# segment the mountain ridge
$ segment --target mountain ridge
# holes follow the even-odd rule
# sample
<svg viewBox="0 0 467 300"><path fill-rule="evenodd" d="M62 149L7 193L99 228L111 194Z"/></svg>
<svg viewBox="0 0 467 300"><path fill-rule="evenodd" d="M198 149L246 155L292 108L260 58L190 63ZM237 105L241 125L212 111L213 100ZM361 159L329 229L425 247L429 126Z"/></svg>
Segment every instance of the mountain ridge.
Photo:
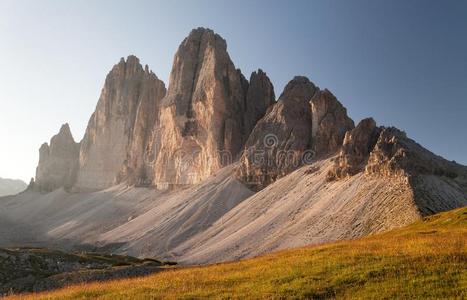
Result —
<svg viewBox="0 0 467 300"><path fill-rule="evenodd" d="M15 179L1 178L0 176L0 197L17 194L25 190L27 186L27 184L23 181L19 179Z"/></svg>
<svg viewBox="0 0 467 300"><path fill-rule="evenodd" d="M342 239L351 239L399 227L434 213L467 205L467 168L438 156L418 144L397 128L378 126L372 118L362 120L355 126L344 105L327 89L321 89L304 76L296 76L286 86L276 102L273 84L261 69L252 73L249 82L231 61L224 39L209 29L196 28L184 39L175 54L168 87L133 55L121 60L108 74L102 92L83 139L79 144L74 141L66 124L47 146L41 147L36 179L28 193L0 200L0 222L13 229L0 232L4 244L19 242L43 245L54 243L64 248L101 247L115 253L159 257L189 263L217 262L254 256L275 250Z"/></svg>

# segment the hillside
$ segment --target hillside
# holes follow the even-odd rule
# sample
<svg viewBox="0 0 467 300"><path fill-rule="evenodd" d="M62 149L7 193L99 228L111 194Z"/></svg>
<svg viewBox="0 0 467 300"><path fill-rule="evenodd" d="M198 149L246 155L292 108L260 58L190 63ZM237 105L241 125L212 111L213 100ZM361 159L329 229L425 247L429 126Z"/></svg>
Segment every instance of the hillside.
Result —
<svg viewBox="0 0 467 300"><path fill-rule="evenodd" d="M39 247L54 247L70 251L79 250L102 251L139 257L156 257L186 264L219 262L251 257L283 249L346 239L352 239L410 224L423 217L422 209L437 212L467 205L466 199L450 178L432 176L424 179L424 197L415 197L413 187L404 182L377 177L369 178L362 174L336 181L327 181L326 177L333 164L333 158L315 161L311 166L305 166L273 183L260 192L254 193L234 177L235 164L221 170L200 184L172 191L161 191L149 188L138 188L119 185L103 191L87 193L69 193L62 189L46 194L30 191L14 197L5 197L0 200L0 247L9 247L17 245Z"/></svg>
<svg viewBox="0 0 467 300"><path fill-rule="evenodd" d="M19 193L25 190L27 186L27 184L21 180L16 180L0 178L0 197L10 195L14 195Z"/></svg>
<svg viewBox="0 0 467 300"><path fill-rule="evenodd" d="M152 259L139 259L127 256L109 255L98 253L87 252L71 253L66 253L59 251L40 248L12 248L4 249L0 248L0 296L10 293L31 292L35 292L54 289L75 283L114 279L123 277L127 278L151 274L162 270L163 266L171 264Z"/></svg>
<svg viewBox="0 0 467 300"><path fill-rule="evenodd" d="M117 299L136 298L140 299L159 298L219 298L224 299L239 298L327 298L380 299L384 298L419 299L433 298L442 299L467 297L467 207L427 217L407 227L353 241L345 241L279 252L256 258L232 263L226 263L201 267L184 268L139 278L76 286L53 292L27 296L20 299Z"/></svg>

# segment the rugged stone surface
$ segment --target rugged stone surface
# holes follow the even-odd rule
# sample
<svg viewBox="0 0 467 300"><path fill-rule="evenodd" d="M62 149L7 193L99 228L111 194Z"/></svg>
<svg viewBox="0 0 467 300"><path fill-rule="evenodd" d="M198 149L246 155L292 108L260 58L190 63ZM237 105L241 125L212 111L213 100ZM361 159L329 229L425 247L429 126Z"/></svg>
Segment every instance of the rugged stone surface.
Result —
<svg viewBox="0 0 467 300"><path fill-rule="evenodd" d="M305 77L297 76L287 84L278 101L257 124L248 139L245 148L237 174L240 179L251 186L260 189L273 182L278 178L287 174L302 164L303 156L306 150L311 148L311 142L312 118L309 101L318 89Z"/></svg>
<svg viewBox="0 0 467 300"><path fill-rule="evenodd" d="M316 155L325 155L337 152L340 148L346 132L354 128L354 122L347 116L347 112L345 108L328 89L317 92L311 100L312 120L312 129L313 149Z"/></svg>
<svg viewBox="0 0 467 300"><path fill-rule="evenodd" d="M159 271L164 263L154 259L143 260L128 256L110 255L82 252L78 254L38 248L14 248L4 249L0 248L0 297L7 295L12 292L18 293L31 292L36 292L60 288L68 285L89 282L148 275Z"/></svg>
<svg viewBox="0 0 467 300"><path fill-rule="evenodd" d="M426 149L411 139L402 131L393 127L376 127L376 122L372 118L363 120L354 130L347 132L339 156L335 159L334 166L328 173L328 180L340 179L362 173L369 179L376 178L383 178L392 182L400 181L409 186L412 192L412 197L417 204L421 213L425 215L433 212L453 208L442 199L455 198L467 199L467 168L436 155Z"/></svg>
<svg viewBox="0 0 467 300"><path fill-rule="evenodd" d="M275 98L274 89L272 84L266 74L260 68L258 71L251 74L249 83L248 90L246 97L246 110L244 118L245 133L250 133L253 129L256 124L265 114L268 108L272 106L275 102ZM244 136L248 139L248 134Z"/></svg>
<svg viewBox="0 0 467 300"><path fill-rule="evenodd" d="M365 170L366 174L371 175L379 175L389 177L404 175L406 176L429 175L443 176L454 179L458 177L467 175L467 168L436 155L423 147L411 139L402 131L393 127L382 128L375 146L371 152Z"/></svg>
<svg viewBox="0 0 467 300"><path fill-rule="evenodd" d="M34 188L40 191L51 191L61 187L68 189L71 187L75 180L78 166L79 148L79 143L75 143L68 124L64 124L57 135L53 136L50 142L50 147L46 142L41 146L39 152L39 162L36 171L36 179L34 184Z"/></svg>
<svg viewBox="0 0 467 300"><path fill-rule="evenodd" d="M376 126L376 122L371 118L363 119L353 130L346 132L343 144L338 157L336 159L334 168L329 172L328 177L331 180L337 178L342 178L354 175L364 170L370 153L375 145L381 129Z"/></svg>
<svg viewBox="0 0 467 300"><path fill-rule="evenodd" d="M115 65L107 76L96 109L89 121L79 154L79 166L75 182L71 182L74 191L89 191L105 189L115 184L124 183L130 185L163 187L196 183L208 177L214 172L238 159L238 155L255 124L275 101L273 86L266 74L261 70L252 73L249 82L233 64L228 55L226 41L209 29L199 28L192 31L180 46L175 56L168 92L164 85L148 67L143 68L135 56L131 56ZM45 157L49 150L44 145L41 151Z"/></svg>
<svg viewBox="0 0 467 300"><path fill-rule="evenodd" d="M245 152L241 158L241 163L236 175L253 189L261 189L304 164L311 163L315 157L326 156L338 151L342 143L345 133L354 127L354 123L347 115L346 110L330 91L319 89L305 77L295 77L285 88L278 102L270 109L265 117L259 121L246 143Z"/></svg>
<svg viewBox="0 0 467 300"><path fill-rule="evenodd" d="M138 182L145 179L144 174L153 154L148 137L153 130L158 108L158 103L165 94L164 84L146 66L144 70L136 56L129 56L126 61L122 58L120 62L113 67L107 78L95 111L89 121L87 129L81 145L79 163L79 170L75 190L79 191L96 190L106 188L128 177L131 182Z"/></svg>
<svg viewBox="0 0 467 300"><path fill-rule="evenodd" d="M154 165L156 155L154 147L155 143L154 140L157 134L158 122L161 101L166 93L166 89L164 83L158 79L153 73L148 70L147 64L145 70L145 75L150 75L142 77L142 86L139 98L139 103L136 112L136 116L132 132L130 137L127 155L125 162L117 181L120 182L125 181L128 185L146 186L151 185Z"/></svg>
<svg viewBox="0 0 467 300"><path fill-rule="evenodd" d="M161 188L197 183L206 178L222 167L233 162L241 149L255 119L259 118L273 97L272 86L264 73L260 72L252 76L252 89L248 89L248 84L240 71L236 69L228 54L225 40L210 29L199 28L192 31L179 47L174 59L168 90L161 109L159 132L155 140L157 147L157 158L154 171L155 185Z"/></svg>

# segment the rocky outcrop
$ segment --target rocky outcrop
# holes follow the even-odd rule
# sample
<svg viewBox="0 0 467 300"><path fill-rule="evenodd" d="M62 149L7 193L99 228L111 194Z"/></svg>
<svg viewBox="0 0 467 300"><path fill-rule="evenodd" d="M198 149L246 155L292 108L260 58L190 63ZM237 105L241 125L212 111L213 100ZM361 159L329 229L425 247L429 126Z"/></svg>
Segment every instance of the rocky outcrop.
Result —
<svg viewBox="0 0 467 300"><path fill-rule="evenodd" d="M254 189L261 189L304 164L309 164L317 156L325 156L336 152L341 147L345 133L354 127L354 123L347 115L346 110L330 91L319 89L305 77L298 76L288 83L278 101L258 123L247 141L237 174L240 179Z"/></svg>
<svg viewBox="0 0 467 300"><path fill-rule="evenodd" d="M340 149L346 132L354 128L354 122L347 115L346 109L329 90L325 89L325 90L317 92L311 100L312 120L312 129L313 149L316 155L323 155L335 153Z"/></svg>
<svg viewBox="0 0 467 300"><path fill-rule="evenodd" d="M251 74L249 83L248 90L246 97L246 102L245 106L246 110L244 115L245 137L248 138L248 134L252 131L257 122L264 116L268 108L272 106L275 102L275 98L274 89L272 84L266 74L260 69Z"/></svg>
<svg viewBox="0 0 467 300"><path fill-rule="evenodd" d="M50 147L46 142L41 146L39 152L39 163L36 172L36 179L34 183L34 189L41 191L45 191L49 192L61 187L68 189L72 186L75 180L78 167L79 148L79 144L74 141L68 124L64 124L57 135L53 136L50 142Z"/></svg>
<svg viewBox="0 0 467 300"><path fill-rule="evenodd" d="M272 86L264 73L260 72L252 76L252 90L241 73L235 67L228 54L225 40L210 29L199 28L192 31L179 47L175 56L168 89L161 108L159 132L155 140L157 156L154 172L154 184L160 188L197 183L206 178L222 167L233 162L236 158L254 122L262 115L273 97Z"/></svg>
<svg viewBox="0 0 467 300"><path fill-rule="evenodd" d="M467 168L445 159L429 151L411 139L407 137L406 133L394 127L382 128L376 143L369 156L367 165L364 172L369 175L376 175L389 177L400 176L407 176L411 177L421 175L430 175L441 176L454 179L460 176L467 177Z"/></svg>
<svg viewBox="0 0 467 300"><path fill-rule="evenodd" d="M128 185L145 186L152 185L154 163L156 156L154 145L156 144L154 140L157 134L158 122L161 101L167 92L164 83L157 78L146 66L145 73L150 75L142 77L142 86L139 97L139 102L137 107L135 120L129 141L127 157L117 180L119 182L125 181Z"/></svg>
<svg viewBox="0 0 467 300"><path fill-rule="evenodd" d="M129 56L126 61L122 58L120 62L108 74L95 111L89 121L81 146L79 158L79 171L74 190L81 191L103 189L128 178L132 182L138 182L145 179L145 173L153 155L153 151L148 138L152 133L157 114L159 102L165 94L165 86L147 66L144 70L136 56Z"/></svg>
<svg viewBox="0 0 467 300"><path fill-rule="evenodd" d="M447 180L455 180L459 181L451 184L466 186L467 172L467 168L445 159L432 153L414 141L407 137L406 133L394 127L377 127L375 122L372 118L368 118L361 121L356 128L346 133L342 147L339 154L336 158L334 167L328 174L328 179L333 180L355 175L363 171L366 176L375 177L384 177L393 180L398 179L411 184L412 188L416 188L414 183L418 176L436 176L444 178Z"/></svg>
<svg viewBox="0 0 467 300"><path fill-rule="evenodd" d="M370 153L375 145L381 129L376 126L376 123L371 117L363 120L352 130L346 133L339 155L336 159L334 168L328 173L328 179L342 178L354 175L364 170Z"/></svg>
<svg viewBox="0 0 467 300"><path fill-rule="evenodd" d="M309 101L318 89L305 77L297 76L287 84L278 101L257 124L249 137L245 146L245 151L242 155L240 165L237 172L237 176L253 188L260 189L273 182L278 178L287 174L302 164L303 156L306 150L311 148L312 118ZM307 156L312 155L308 152Z"/></svg>

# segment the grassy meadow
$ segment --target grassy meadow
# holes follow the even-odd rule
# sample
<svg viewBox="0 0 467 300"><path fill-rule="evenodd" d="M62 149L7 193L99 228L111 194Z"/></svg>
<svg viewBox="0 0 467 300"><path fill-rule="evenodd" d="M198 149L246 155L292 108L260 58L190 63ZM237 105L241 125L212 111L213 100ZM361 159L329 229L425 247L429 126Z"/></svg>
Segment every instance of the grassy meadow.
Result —
<svg viewBox="0 0 467 300"><path fill-rule="evenodd" d="M467 299L467 207L432 216L407 227L353 241L345 241L278 252L260 257L243 261L196 267L176 268L145 277L72 286L56 291L12 297L7 299L183 299L200 299L204 298L225 299L324 299L332 298L345 299Z"/></svg>

